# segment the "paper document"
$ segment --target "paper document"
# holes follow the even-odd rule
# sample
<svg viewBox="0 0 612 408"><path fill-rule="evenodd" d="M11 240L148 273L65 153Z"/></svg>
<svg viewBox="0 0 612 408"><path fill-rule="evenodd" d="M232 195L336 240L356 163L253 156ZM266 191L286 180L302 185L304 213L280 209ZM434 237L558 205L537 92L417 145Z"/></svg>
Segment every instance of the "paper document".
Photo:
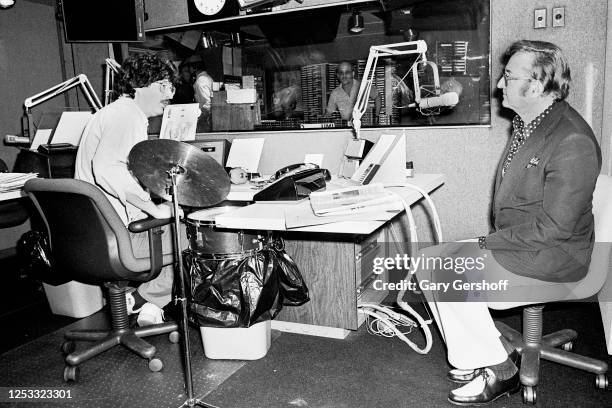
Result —
<svg viewBox="0 0 612 408"><path fill-rule="evenodd" d="M32 178L36 178L38 173L0 173L0 192L4 192L21 189L25 183L27 181Z"/></svg>
<svg viewBox="0 0 612 408"><path fill-rule="evenodd" d="M191 103L189 104L181 104L167 105L164 110L160 132L159 139L169 139L179 141L188 141L195 140L197 121L200 114L199 103Z"/></svg>
<svg viewBox="0 0 612 408"><path fill-rule="evenodd" d="M322 168L322 164L324 156L323 154L305 154L303 163L311 163L316 165Z"/></svg>
<svg viewBox="0 0 612 408"><path fill-rule="evenodd" d="M80 140L86 126L94 115L91 112L73 111L71 112L63 112L50 142L51 144L64 143L68 143L74 146L79 146Z"/></svg>
<svg viewBox="0 0 612 408"><path fill-rule="evenodd" d="M388 211L402 208L402 204L395 195L385 189L383 185L379 183L375 183L369 185L348 187L335 190L311 193L310 198L311 206L315 215L322 216L348 214L352 214L356 212L370 212L375 210Z"/></svg>
<svg viewBox="0 0 612 408"><path fill-rule="evenodd" d="M30 150L37 150L37 148L42 144L48 144L52 133L52 129L37 129L34 138L30 147Z"/></svg>
<svg viewBox="0 0 612 408"><path fill-rule="evenodd" d="M265 138L254 138L250 139L233 139L226 164L226 167L234 168L239 167L244 169L250 173L257 173L259 163L265 140Z"/></svg>

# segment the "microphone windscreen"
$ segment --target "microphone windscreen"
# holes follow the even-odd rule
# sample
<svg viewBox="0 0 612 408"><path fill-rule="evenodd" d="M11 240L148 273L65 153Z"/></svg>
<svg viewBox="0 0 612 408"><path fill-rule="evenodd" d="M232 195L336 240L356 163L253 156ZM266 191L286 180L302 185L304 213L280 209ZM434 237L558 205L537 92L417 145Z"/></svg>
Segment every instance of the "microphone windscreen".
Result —
<svg viewBox="0 0 612 408"><path fill-rule="evenodd" d="M455 92L449 92L436 97L426 98L422 98L419 104L419 108L429 108L441 106L455 106L459 101L459 95Z"/></svg>

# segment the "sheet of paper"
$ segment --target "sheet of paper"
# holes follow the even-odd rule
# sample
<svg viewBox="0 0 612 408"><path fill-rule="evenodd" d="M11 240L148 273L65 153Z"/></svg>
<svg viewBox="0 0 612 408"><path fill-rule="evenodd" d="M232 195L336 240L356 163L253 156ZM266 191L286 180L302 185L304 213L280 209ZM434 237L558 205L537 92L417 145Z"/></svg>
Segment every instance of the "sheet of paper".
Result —
<svg viewBox="0 0 612 408"><path fill-rule="evenodd" d="M197 121L200 114L199 103L191 103L189 104L176 104L166 106L164 110L160 132L160 139L170 139L180 141L186 141L195 140Z"/></svg>
<svg viewBox="0 0 612 408"><path fill-rule="evenodd" d="M42 144L46 144L48 143L52 133L52 129L37 129L34 138L30 147L30 150L37 150L38 146Z"/></svg>
<svg viewBox="0 0 612 408"><path fill-rule="evenodd" d="M233 139L226 164L226 166L231 168L240 167L251 173L257 173L259 163L265 140L265 138L253 138L251 139Z"/></svg>
<svg viewBox="0 0 612 408"><path fill-rule="evenodd" d="M285 224L287 229L319 225L337 222L352 221L356 222L369 221L385 221L389 219L389 213L396 213L400 211L392 208L383 207L377 208L373 208L369 211L357 212L353 214L347 214L327 216L316 216L309 206L289 206L285 208Z"/></svg>
<svg viewBox="0 0 612 408"><path fill-rule="evenodd" d="M322 164L324 156L323 154L305 154L304 159L304 163L310 163L315 164L320 167L322 167Z"/></svg>
<svg viewBox="0 0 612 408"><path fill-rule="evenodd" d="M72 111L74 112L63 112L56 128L54 132L50 143L54 144L59 143L69 143L75 146L79 145L81 137L86 126L93 116L91 112Z"/></svg>

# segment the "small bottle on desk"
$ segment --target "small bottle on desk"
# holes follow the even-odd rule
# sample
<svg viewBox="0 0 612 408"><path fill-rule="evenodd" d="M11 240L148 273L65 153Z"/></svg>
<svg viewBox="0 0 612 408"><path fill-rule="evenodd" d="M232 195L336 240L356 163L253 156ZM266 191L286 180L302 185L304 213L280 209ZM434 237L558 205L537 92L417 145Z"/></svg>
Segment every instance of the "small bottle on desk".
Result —
<svg viewBox="0 0 612 408"><path fill-rule="evenodd" d="M406 177L414 177L414 170L413 163L412 161L408 161L407 163L406 161Z"/></svg>

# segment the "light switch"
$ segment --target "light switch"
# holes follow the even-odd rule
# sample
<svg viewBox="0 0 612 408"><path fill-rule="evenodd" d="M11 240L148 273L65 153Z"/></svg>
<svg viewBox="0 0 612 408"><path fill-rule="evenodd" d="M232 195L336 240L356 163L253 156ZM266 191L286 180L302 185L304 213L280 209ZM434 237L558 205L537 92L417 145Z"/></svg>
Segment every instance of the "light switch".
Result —
<svg viewBox="0 0 612 408"><path fill-rule="evenodd" d="M552 9L552 26L555 27L563 27L565 24L565 12L564 7L556 7Z"/></svg>
<svg viewBox="0 0 612 408"><path fill-rule="evenodd" d="M535 9L534 12L534 28L537 29L542 28L546 28L547 24L546 19L546 9L544 8L542 9Z"/></svg>

